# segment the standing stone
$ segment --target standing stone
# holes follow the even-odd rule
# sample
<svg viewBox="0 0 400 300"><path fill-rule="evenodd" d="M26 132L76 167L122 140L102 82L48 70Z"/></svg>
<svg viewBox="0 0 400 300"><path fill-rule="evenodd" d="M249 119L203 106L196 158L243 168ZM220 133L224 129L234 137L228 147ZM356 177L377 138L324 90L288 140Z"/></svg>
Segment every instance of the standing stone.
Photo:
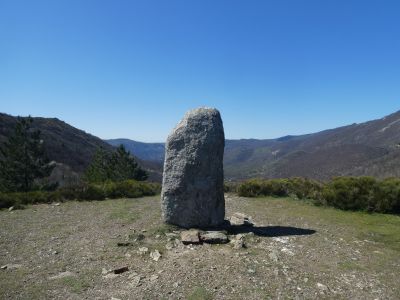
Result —
<svg viewBox="0 0 400 300"><path fill-rule="evenodd" d="M223 186L223 171L224 133L222 121L218 110L210 108L198 108L188 112L181 121L174 129L167 139L166 146L162 191L162 214L164 222L188 228L193 227L209 227L224 223L225 205Z"/></svg>

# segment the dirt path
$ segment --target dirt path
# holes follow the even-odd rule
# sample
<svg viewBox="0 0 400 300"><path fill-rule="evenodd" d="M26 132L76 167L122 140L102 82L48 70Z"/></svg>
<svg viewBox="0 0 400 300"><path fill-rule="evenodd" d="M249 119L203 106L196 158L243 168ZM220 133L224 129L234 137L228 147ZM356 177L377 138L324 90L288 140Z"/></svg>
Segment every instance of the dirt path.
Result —
<svg viewBox="0 0 400 300"><path fill-rule="evenodd" d="M174 228L161 224L159 212L159 197L111 200L99 202L70 202L59 205L36 205L21 211L0 211L0 265L8 267L0 271L0 299L113 299L230 299L400 299L400 240L400 217L343 212L332 209L315 207L302 202L288 199L248 199L227 195L227 216L239 211L252 216L257 228L263 228L264 235L248 233L245 238L247 249L236 250L230 244L220 245L183 246L175 241ZM156 249L163 255L155 262L149 254ZM130 269L118 275L108 271L126 266ZM138 253L139 248L148 248L145 254Z"/></svg>

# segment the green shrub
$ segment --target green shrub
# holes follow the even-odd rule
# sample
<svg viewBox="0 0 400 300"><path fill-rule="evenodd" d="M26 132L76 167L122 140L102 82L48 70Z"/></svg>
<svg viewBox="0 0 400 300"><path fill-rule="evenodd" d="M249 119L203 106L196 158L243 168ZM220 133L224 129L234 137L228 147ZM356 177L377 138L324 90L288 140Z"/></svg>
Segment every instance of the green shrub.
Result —
<svg viewBox="0 0 400 300"><path fill-rule="evenodd" d="M224 192L227 193L232 193L237 192L238 184L239 183L233 182L224 182Z"/></svg>
<svg viewBox="0 0 400 300"><path fill-rule="evenodd" d="M111 198L111 199L124 197L129 198L136 198L146 196L156 195L160 192L161 188L160 184L155 183L141 182L133 180L127 180L119 182L109 182L104 184L103 187L106 197Z"/></svg>
<svg viewBox="0 0 400 300"><path fill-rule="evenodd" d="M339 177L334 179L324 187L323 193L323 197L328 205L345 210L358 210L375 211L375 196L378 185L376 179L369 177Z"/></svg>
<svg viewBox="0 0 400 300"><path fill-rule="evenodd" d="M375 190L374 209L376 212L391 213L400 214L400 178L389 178L382 180L379 184L378 188Z"/></svg>
<svg viewBox="0 0 400 300"><path fill-rule="evenodd" d="M103 200L106 198L119 198L123 197L128 198L137 198L139 197L155 195L160 192L161 188L160 184L156 183L140 182L133 180L127 180L119 183L109 182L102 184L88 184L65 188L54 191L37 191L22 193L0 193L0 208L8 208L12 206L19 208L24 205L42 203L62 202L70 200L88 201L95 200Z"/></svg>
<svg viewBox="0 0 400 300"><path fill-rule="evenodd" d="M261 190L262 181L258 179L250 179L252 180L248 180L240 184L237 189L237 192L239 196L248 197L256 197L262 195L260 192Z"/></svg>
<svg viewBox="0 0 400 300"><path fill-rule="evenodd" d="M297 178L292 178L288 179L288 191L290 195L293 195L300 199L313 199L317 200L321 199L323 185L319 182L305 178L301 178L295 177Z"/></svg>
<svg viewBox="0 0 400 300"><path fill-rule="evenodd" d="M288 179L271 179L267 180L257 179L248 180L240 184L237 189L239 196L251 197L266 196L273 196L277 197L294 196L300 199L310 198L320 198L321 193L322 189L322 185L318 182L307 179L299 178L292 178Z"/></svg>
<svg viewBox="0 0 400 300"><path fill-rule="evenodd" d="M0 208L8 208L15 205L17 203L16 198L13 197L12 194L4 193L0 193Z"/></svg>
<svg viewBox="0 0 400 300"><path fill-rule="evenodd" d="M266 196L271 196L280 197L289 196L300 199L312 199L315 205L326 205L335 207L344 210L360 210L372 212L391 213L400 214L400 178L390 178L379 181L371 177L338 177L325 184L320 183L312 180L301 178L279 179L264 180L258 179L252 179L241 183L237 189L239 196L251 197Z"/></svg>
<svg viewBox="0 0 400 300"><path fill-rule="evenodd" d="M106 197L104 191L105 190L101 187L93 184L90 184L86 186L78 193L78 200L104 200Z"/></svg>

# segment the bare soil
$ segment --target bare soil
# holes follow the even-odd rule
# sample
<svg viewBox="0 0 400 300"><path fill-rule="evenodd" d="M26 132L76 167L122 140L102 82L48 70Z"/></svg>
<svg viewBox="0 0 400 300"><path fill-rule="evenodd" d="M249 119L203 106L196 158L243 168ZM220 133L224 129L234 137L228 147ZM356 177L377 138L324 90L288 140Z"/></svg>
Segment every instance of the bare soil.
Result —
<svg viewBox="0 0 400 300"><path fill-rule="evenodd" d="M244 231L246 248L234 249L231 244L215 245L184 245L176 240L180 229L162 224L160 220L160 209L159 196L136 199L124 199L88 202L69 202L58 205L35 205L23 210L0 211L0 265L5 267L0 270L0 299L244 299L400 299L400 216L370 215L363 213L344 212L329 208L317 207L297 200L268 198L250 199L226 195L227 216L240 212L250 215L255 223L255 228ZM162 254L157 262L149 256L156 249ZM112 273L119 268L120 274Z"/></svg>

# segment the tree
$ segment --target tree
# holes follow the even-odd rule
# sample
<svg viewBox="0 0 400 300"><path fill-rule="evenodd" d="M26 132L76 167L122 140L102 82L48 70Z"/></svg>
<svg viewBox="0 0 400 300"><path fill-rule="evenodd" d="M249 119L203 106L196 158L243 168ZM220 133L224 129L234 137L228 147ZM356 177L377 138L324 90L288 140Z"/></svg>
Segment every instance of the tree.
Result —
<svg viewBox="0 0 400 300"><path fill-rule="evenodd" d="M26 192L33 189L35 180L48 177L55 166L49 163L44 151L43 144L43 140L41 140L41 134L39 130L32 130L31 126L33 122L32 117L27 118L19 118L13 134L8 139L0 149L1 154L0 167L0 179L2 189L9 192Z"/></svg>
<svg viewBox="0 0 400 300"><path fill-rule="evenodd" d="M103 182L109 179L110 175L110 156L108 152L107 152L102 148L98 148L93 158L91 163L85 172L84 177L87 181L92 182Z"/></svg>
<svg viewBox="0 0 400 300"><path fill-rule="evenodd" d="M148 177L147 173L138 165L134 157L127 151L123 145L120 145L111 155L103 149L98 149L92 161L85 173L86 180L90 182L104 182L108 180L113 181L121 181L129 179L134 179L140 181L146 180Z"/></svg>
<svg viewBox="0 0 400 300"><path fill-rule="evenodd" d="M130 179L143 180L147 179L147 175L145 171L139 167L133 156L127 151L123 145L120 145L115 152L111 155L111 170L110 179L113 181L120 181Z"/></svg>

